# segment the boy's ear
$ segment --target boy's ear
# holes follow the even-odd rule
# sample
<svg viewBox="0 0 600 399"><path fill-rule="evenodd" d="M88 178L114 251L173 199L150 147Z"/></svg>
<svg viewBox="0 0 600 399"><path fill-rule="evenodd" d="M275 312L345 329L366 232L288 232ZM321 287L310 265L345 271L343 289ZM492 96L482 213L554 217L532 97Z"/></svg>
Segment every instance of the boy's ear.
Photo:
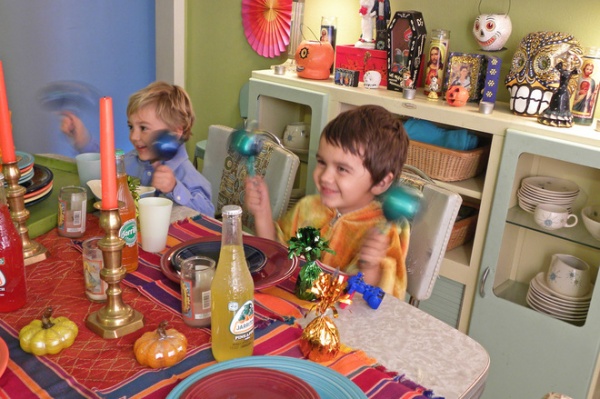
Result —
<svg viewBox="0 0 600 399"><path fill-rule="evenodd" d="M376 195L376 196L384 193L390 187L394 180L394 176L392 172L389 172L383 179L374 185L372 186L371 190L372 194Z"/></svg>

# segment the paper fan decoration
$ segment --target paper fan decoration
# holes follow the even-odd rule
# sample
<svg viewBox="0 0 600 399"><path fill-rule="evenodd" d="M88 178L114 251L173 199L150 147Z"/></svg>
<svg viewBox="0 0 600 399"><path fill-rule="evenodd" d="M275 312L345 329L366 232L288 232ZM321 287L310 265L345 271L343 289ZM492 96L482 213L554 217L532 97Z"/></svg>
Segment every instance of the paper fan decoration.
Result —
<svg viewBox="0 0 600 399"><path fill-rule="evenodd" d="M270 58L273 58L286 51L290 38L292 7L292 0L242 0L242 19L244 32L249 44L259 55Z"/></svg>

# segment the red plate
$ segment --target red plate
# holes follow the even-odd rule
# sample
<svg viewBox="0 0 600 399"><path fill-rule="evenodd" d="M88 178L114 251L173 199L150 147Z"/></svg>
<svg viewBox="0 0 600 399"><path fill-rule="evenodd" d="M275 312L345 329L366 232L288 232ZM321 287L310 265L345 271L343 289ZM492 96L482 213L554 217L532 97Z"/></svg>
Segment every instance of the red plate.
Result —
<svg viewBox="0 0 600 399"><path fill-rule="evenodd" d="M317 392L303 380L291 374L275 370L257 367L248 367L223 370L207 376L197 381L184 391L180 397L182 399L200 398L207 399L221 399L225 398L248 399L319 399Z"/></svg>
<svg viewBox="0 0 600 399"><path fill-rule="evenodd" d="M290 276L296 268L298 261L296 258L292 259L288 259L288 252L286 248L277 242L263 238L245 235L243 241L245 245L249 245L264 253L267 259L266 265L259 271L252 275L255 286L255 290L261 290L272 286L284 280ZM173 254L183 248L193 246L202 242L221 242L221 236L213 236L211 237L203 237L181 243L171 248L162 256L160 266L163 273L166 277L179 284L180 280L179 275L172 265L171 258Z"/></svg>

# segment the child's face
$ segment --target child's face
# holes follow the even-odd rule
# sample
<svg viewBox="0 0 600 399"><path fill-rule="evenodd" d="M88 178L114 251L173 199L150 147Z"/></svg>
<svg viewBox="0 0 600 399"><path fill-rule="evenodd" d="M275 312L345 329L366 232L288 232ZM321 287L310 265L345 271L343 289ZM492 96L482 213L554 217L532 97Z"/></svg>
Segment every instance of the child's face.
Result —
<svg viewBox="0 0 600 399"><path fill-rule="evenodd" d="M336 209L342 214L354 211L362 208L369 204L375 197L371 174L363 165L363 160L358 156L345 151L340 147L329 144L323 136L320 141L317 156L317 164L313 174L315 184L321 196L322 201L325 206Z"/></svg>
<svg viewBox="0 0 600 399"><path fill-rule="evenodd" d="M129 137L137 152L141 161L152 161L157 159L157 155L153 149L152 145L156 137L157 132L161 130L170 130L168 126L157 116L153 105L149 105L139 109L139 110L128 118L128 124L130 132ZM180 136L182 132L175 132Z"/></svg>

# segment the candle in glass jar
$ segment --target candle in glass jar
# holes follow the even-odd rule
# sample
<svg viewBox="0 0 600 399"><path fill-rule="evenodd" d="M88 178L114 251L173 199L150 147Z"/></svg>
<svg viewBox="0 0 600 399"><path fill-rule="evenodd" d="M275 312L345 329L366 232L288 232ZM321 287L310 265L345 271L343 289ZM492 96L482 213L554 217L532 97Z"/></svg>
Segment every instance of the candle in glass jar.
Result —
<svg viewBox="0 0 600 399"><path fill-rule="evenodd" d="M0 147L2 154L2 162L7 163L16 162L16 157L12 132L12 127L8 103L2 62L0 60Z"/></svg>
<svg viewBox="0 0 600 399"><path fill-rule="evenodd" d="M113 116L112 97L104 97L100 99L100 142L101 164L102 198L102 210L118 209L117 194L116 165L114 142L114 131Z"/></svg>

